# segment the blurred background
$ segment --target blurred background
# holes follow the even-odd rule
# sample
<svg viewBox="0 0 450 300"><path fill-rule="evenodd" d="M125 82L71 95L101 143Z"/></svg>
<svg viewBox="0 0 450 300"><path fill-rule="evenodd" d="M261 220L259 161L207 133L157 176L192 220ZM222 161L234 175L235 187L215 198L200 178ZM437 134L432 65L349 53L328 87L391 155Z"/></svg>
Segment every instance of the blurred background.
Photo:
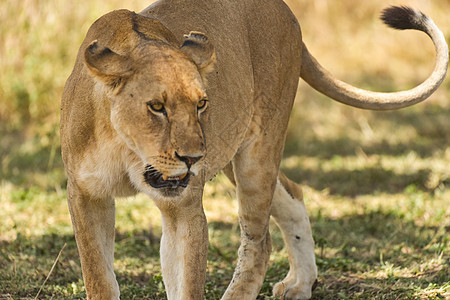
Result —
<svg viewBox="0 0 450 300"><path fill-rule="evenodd" d="M351 259L365 261L362 257L352 255L362 249L373 254L366 265L353 265L360 275L365 267L377 265L382 278L395 273L383 259L419 252L426 247L434 249L425 261L432 261L430 269L419 259L416 268L437 271L425 279L421 293L448 294L449 239L445 237L450 225L447 208L450 204L450 80L446 79L440 89L427 101L413 107L393 112L376 112L354 109L327 99L301 81L291 119L282 168L292 179L303 184L318 247L318 264L321 272L327 274L322 287L324 295L342 287L330 282L340 282L331 270L342 272L344 267L352 264ZM140 0L78 1L56 0L1 0L0 8L0 255L0 298L35 295L40 283L64 241L71 245L66 252L70 259L64 263L72 272L53 285L49 285L43 295L84 295L65 197L66 181L60 154L59 133L60 100L65 82L73 67L78 49L90 25L100 16L114 9L125 8L139 12L153 1ZM376 91L395 91L410 88L422 82L434 68L434 48L426 34L413 31L397 31L387 28L379 19L380 11L390 5L407 5L423 11L432 18L448 39L450 35L450 1L412 0L368 1L286 0L301 24L304 42L320 63L340 79L359 87ZM205 205L210 223L210 237L213 260L220 260L230 255L227 274L229 280L238 243L236 220L236 204L231 185L220 175L205 191ZM151 244L158 236L160 229L158 213L146 198L136 197L118 203L118 254L123 242L142 239ZM384 228L378 228L381 221L398 228L400 219L411 226L400 233L411 237L411 244L404 245L400 236L394 251L388 246ZM357 244L374 228L361 231L361 236L329 235L334 229L349 230L365 224L375 225L374 244ZM206 297L214 300L226 284L220 272L211 271L209 279L218 281L207 287ZM279 281L287 270L285 255L280 241L273 266L274 278ZM162 291L161 277L143 270L143 285ZM124 259L123 264L118 260L119 279L129 277L128 269L137 266ZM145 257L157 271L157 251ZM263 288L261 299L268 299L273 281ZM337 253L341 253L344 264L330 265ZM414 271L408 270L402 277L415 276ZM125 291L133 295L133 282ZM342 285L354 283L351 279L341 281ZM220 251L224 242L230 249ZM431 281L437 288L427 289ZM131 251L125 245L122 252Z"/></svg>
<svg viewBox="0 0 450 300"><path fill-rule="evenodd" d="M111 10L125 7L138 12L148 5L148 1L130 0L90 1L81 5L77 1L29 0L20 1L4 0L0 6L0 62L1 66L0 95L0 111L1 179L9 183L29 186L37 184L61 185L64 181L59 150L59 120L60 100L64 84L72 69L77 52L87 30L94 20ZM396 4L409 5L425 12L433 18L446 36L450 30L450 20L447 16L450 1L411 0L407 1L368 1L356 3L352 1L302 0L291 0L287 2L300 21L305 43L320 62L334 74L344 80L360 87L378 91L394 91L412 87L427 77L434 65L434 51L432 43L425 34L412 31L394 31L383 25L377 17L385 6ZM391 119L396 114L367 112L346 107L323 97L301 83L295 105L287 149L289 153L295 154L298 147L307 147L311 139L337 138L343 133L350 144L342 147L353 147L363 139L379 140L374 135L381 134L384 142L390 139L408 139L416 134L415 123L428 122L425 114L417 114L417 120L397 120L407 127L388 124L387 132L378 128L387 122L377 123L381 120ZM427 126L426 130L441 132L448 142L448 132L439 117L446 119L448 108L449 81L447 79L441 88L426 102L412 109L423 110L438 115ZM410 131L397 137L391 136L399 130ZM323 151L332 155L334 149L324 147ZM398 145L401 141L390 141Z"/></svg>

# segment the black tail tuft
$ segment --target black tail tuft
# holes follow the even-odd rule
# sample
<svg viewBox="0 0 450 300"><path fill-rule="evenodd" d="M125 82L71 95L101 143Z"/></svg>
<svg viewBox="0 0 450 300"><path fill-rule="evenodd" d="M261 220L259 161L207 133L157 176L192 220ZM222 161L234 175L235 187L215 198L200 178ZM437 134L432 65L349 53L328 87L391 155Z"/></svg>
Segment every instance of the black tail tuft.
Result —
<svg viewBox="0 0 450 300"><path fill-rule="evenodd" d="M428 17L421 12L406 6L392 6L383 10L380 17L383 22L390 27L401 30L408 29L413 29L427 32L426 31L427 27L426 24Z"/></svg>

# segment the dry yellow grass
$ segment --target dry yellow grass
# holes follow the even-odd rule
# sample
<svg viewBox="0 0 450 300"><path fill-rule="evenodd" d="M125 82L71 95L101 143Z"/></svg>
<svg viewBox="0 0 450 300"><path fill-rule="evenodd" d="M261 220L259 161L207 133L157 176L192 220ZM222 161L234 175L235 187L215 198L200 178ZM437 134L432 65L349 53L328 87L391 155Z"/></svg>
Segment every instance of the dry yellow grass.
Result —
<svg viewBox="0 0 450 300"><path fill-rule="evenodd" d="M358 110L334 102L301 83L291 119L283 168L292 178L305 185L305 194L317 245L317 254L321 285L314 295L315 299L417 299L421 298L442 299L449 296L450 228L449 202L450 154L450 84L448 78L439 90L425 103L401 111L380 113ZM0 204L0 298L33 298L63 244L68 245L41 295L45 298L81 298L85 296L65 196L65 178L59 153L59 104L64 83L72 68L80 44L93 21L108 11L125 7L138 12L152 2L141 0L78 1L54 0L2 0L0 4ZM286 0L300 21L305 43L322 64L340 78L361 87L376 90L396 90L408 88L422 81L432 69L434 57L432 44L423 33L395 31L384 26L378 18L380 11L390 4L413 6L432 17L446 36L450 36L450 1L412 0L375 1L329 0ZM158 247L151 236L160 232L159 212L145 196L117 200L117 219L116 268L124 299L145 299L150 295L163 300L164 289L159 272ZM231 185L222 174L205 188L204 204L210 225L210 247L206 299L218 299L230 280L238 246L237 205ZM280 233L274 230L274 250L271 265L259 299L271 299L271 284L282 278L288 270L286 254L282 247Z"/></svg>

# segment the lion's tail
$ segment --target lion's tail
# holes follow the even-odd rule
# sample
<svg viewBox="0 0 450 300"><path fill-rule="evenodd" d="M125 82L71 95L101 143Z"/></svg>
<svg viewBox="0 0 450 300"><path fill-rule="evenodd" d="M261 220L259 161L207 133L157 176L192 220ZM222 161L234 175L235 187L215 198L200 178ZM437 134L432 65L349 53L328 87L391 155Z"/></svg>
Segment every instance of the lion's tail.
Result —
<svg viewBox="0 0 450 300"><path fill-rule="evenodd" d="M420 102L426 99L438 88L445 78L449 61L449 56L448 47L443 34L429 17L420 12L407 7L397 7L393 6L384 10L380 18L389 26L396 29L413 29L422 31L429 35L435 45L436 53L436 65L431 75L421 84L412 89L404 91L389 93L372 92L354 87L337 79L321 66L309 52L304 44L302 59L301 77L311 86L322 93L342 103L356 107L365 109L382 110L388 110L406 107Z"/></svg>

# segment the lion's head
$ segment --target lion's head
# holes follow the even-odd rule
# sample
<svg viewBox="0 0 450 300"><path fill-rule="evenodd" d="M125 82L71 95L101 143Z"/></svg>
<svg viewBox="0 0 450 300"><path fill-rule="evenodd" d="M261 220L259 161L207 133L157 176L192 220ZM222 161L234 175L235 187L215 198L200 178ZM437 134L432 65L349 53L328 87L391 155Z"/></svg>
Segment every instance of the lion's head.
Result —
<svg viewBox="0 0 450 300"><path fill-rule="evenodd" d="M204 34L195 31L185 36L185 42L180 46L175 44L175 39L168 30L154 20L126 11L118 11L130 20L132 30L122 44L103 45L99 39L94 40L86 47L84 55L86 65L97 82L97 86L102 90L110 106L110 119L114 128L127 145L142 161L142 172L146 183L155 188L164 188L175 191L187 186L191 175L197 175L206 150L202 127L207 118L208 100L205 88L204 77L215 61L214 49ZM128 37L133 34L133 38Z"/></svg>

